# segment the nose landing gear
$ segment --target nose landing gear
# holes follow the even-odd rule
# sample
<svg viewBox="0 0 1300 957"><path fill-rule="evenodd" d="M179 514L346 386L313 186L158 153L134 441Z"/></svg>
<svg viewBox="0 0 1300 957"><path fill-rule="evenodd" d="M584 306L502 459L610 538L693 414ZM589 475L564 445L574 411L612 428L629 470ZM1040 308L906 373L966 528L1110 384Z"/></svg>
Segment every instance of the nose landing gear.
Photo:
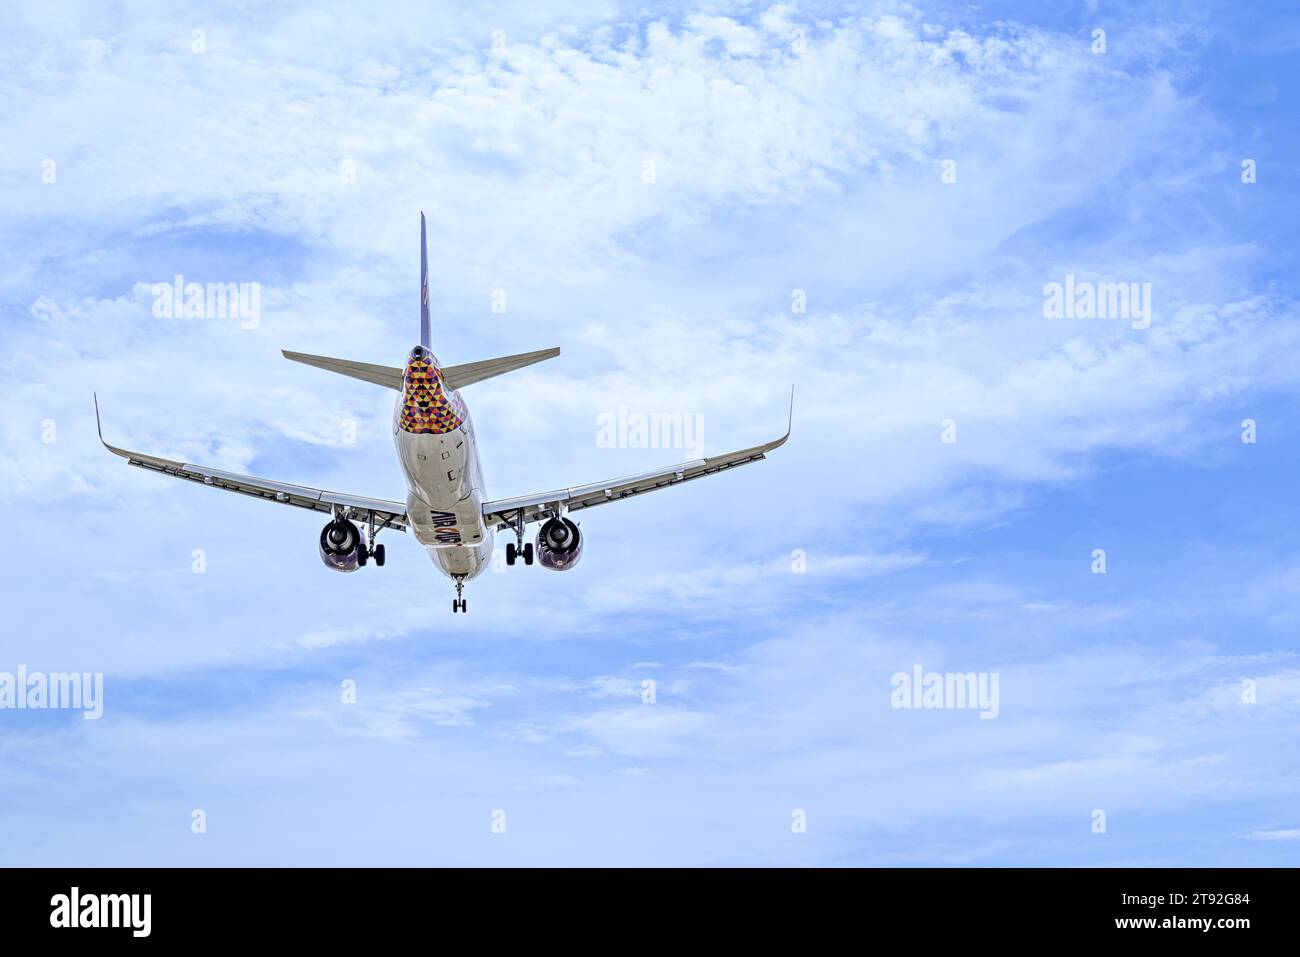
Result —
<svg viewBox="0 0 1300 957"><path fill-rule="evenodd" d="M453 601L453 613L460 612L467 613L467 606L466 601L462 596L464 581L464 576L456 576L455 580L457 596Z"/></svg>

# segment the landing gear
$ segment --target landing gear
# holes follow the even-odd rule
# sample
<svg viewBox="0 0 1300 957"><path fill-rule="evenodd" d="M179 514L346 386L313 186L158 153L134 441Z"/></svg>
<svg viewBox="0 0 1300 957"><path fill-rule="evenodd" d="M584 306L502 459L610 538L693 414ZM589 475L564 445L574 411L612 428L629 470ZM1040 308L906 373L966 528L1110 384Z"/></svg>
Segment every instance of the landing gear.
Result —
<svg viewBox="0 0 1300 957"><path fill-rule="evenodd" d="M358 567L364 567L369 559L373 557L376 567L383 567L385 563L385 547L381 544L374 544L378 531L375 526L375 514L372 510L368 515L367 532L367 537L359 551L358 560Z"/></svg>
<svg viewBox="0 0 1300 957"><path fill-rule="evenodd" d="M457 576L455 580L457 596L453 601L453 613L460 612L467 613L467 605L466 601L462 596L464 581L463 576Z"/></svg>
<svg viewBox="0 0 1300 957"><path fill-rule="evenodd" d="M525 565L532 566L534 558L534 548L533 543L528 543L518 546L514 543L508 543L506 547L506 564L509 566L514 566L518 557L522 557Z"/></svg>
<svg viewBox="0 0 1300 957"><path fill-rule="evenodd" d="M526 566L532 566L534 559L534 547L532 543L525 544L523 540L525 524L524 519L524 510L520 508L517 512L516 520L513 526L516 533L517 543L508 543L506 547L506 565L514 566L518 557L522 557Z"/></svg>

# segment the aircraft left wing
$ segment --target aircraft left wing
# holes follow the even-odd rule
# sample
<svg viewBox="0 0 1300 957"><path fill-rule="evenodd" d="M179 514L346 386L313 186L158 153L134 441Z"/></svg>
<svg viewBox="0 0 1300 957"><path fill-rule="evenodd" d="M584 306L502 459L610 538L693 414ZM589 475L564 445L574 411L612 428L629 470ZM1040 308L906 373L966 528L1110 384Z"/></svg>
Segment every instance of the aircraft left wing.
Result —
<svg viewBox="0 0 1300 957"><path fill-rule="evenodd" d="M501 530L515 527L522 509L524 524L553 517L563 508L567 513L619 500L721 472L765 458L767 453L785 444L790 434L790 424L782 437L761 445L708 458L694 460L662 469L585 485L484 503L483 510L485 521ZM793 393L790 405L792 421Z"/></svg>
<svg viewBox="0 0 1300 957"><path fill-rule="evenodd" d="M95 403L97 426L101 443L111 452L127 460L129 464L152 471L267 500L333 514L338 509L347 519L368 524L372 515L377 528L406 529L408 523L404 503L334 492L233 473L203 466L185 463L125 450L108 444L103 438L96 395Z"/></svg>

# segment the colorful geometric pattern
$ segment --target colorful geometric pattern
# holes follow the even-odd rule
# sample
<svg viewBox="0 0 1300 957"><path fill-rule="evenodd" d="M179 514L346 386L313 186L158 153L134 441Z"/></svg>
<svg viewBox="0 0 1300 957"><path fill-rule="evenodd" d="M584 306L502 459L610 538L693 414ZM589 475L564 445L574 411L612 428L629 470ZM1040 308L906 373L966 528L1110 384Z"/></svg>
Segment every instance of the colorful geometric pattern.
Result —
<svg viewBox="0 0 1300 957"><path fill-rule="evenodd" d="M453 431L463 424L467 414L458 392L447 394L442 380L441 371L430 356L409 359L404 373L403 400L399 420L400 427L405 431L416 434L445 434Z"/></svg>

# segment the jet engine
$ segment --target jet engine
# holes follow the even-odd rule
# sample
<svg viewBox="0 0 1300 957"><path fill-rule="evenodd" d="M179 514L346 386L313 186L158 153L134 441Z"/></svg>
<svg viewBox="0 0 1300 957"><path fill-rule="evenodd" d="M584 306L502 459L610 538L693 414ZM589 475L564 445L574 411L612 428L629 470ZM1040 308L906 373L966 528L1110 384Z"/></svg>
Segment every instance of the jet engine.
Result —
<svg viewBox="0 0 1300 957"><path fill-rule="evenodd" d="M363 551L362 536L356 525L345 519L332 521L322 529L319 542L321 558L325 565L340 572L354 572L363 564Z"/></svg>
<svg viewBox="0 0 1300 957"><path fill-rule="evenodd" d="M582 539L578 525L566 518L550 518L539 531L536 543L539 563L546 568L559 571L569 570L579 562L582 554Z"/></svg>

